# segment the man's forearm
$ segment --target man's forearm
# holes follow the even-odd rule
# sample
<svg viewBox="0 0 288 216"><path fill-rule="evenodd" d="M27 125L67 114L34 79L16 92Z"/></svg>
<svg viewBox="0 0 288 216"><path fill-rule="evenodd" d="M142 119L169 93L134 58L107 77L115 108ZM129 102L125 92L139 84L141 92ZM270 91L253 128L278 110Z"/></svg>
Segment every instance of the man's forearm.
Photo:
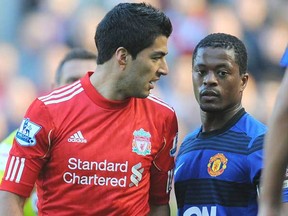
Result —
<svg viewBox="0 0 288 216"><path fill-rule="evenodd" d="M0 215L11 216L23 216L23 208L25 200L25 199L15 194L8 192L4 191L0 191Z"/></svg>

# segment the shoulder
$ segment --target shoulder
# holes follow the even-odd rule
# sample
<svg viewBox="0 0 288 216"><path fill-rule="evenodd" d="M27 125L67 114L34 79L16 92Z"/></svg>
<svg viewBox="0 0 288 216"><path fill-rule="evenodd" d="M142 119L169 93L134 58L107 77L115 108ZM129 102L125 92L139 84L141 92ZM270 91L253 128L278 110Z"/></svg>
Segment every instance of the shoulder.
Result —
<svg viewBox="0 0 288 216"><path fill-rule="evenodd" d="M84 91L83 87L80 81L80 80L68 85L64 86L56 89L52 91L45 95L38 97L38 100L42 102L42 103L46 105L55 104L60 104L71 100L81 93L83 91Z"/></svg>
<svg viewBox="0 0 288 216"><path fill-rule="evenodd" d="M240 130L245 133L250 137L254 137L263 136L267 131L267 126L258 120L256 119L251 115L247 113L245 113L235 126Z"/></svg>
<svg viewBox="0 0 288 216"><path fill-rule="evenodd" d="M152 94L150 94L146 99L146 101L149 105L158 109L162 111L165 111L175 113L175 112L174 108L167 103L163 100L156 96Z"/></svg>
<svg viewBox="0 0 288 216"><path fill-rule="evenodd" d="M251 115L247 113L245 113L235 126L233 129L235 130L239 130L238 132L244 133L245 134L247 139L249 140L248 149L250 153L263 149L263 146L265 135L267 132L267 126L258 120L256 119Z"/></svg>

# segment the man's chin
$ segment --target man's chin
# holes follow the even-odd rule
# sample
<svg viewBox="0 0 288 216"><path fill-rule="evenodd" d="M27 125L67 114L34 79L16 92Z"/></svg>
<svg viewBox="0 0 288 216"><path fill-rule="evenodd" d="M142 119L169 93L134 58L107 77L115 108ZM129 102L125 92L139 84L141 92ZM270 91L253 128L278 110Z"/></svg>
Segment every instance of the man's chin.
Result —
<svg viewBox="0 0 288 216"><path fill-rule="evenodd" d="M219 107L213 106L208 106L200 105L200 109L204 112L211 113L215 113L220 112L223 110Z"/></svg>
<svg viewBox="0 0 288 216"><path fill-rule="evenodd" d="M143 98L147 98L150 94L150 92L145 93L147 94L142 93L144 94L140 94L134 97L145 99Z"/></svg>

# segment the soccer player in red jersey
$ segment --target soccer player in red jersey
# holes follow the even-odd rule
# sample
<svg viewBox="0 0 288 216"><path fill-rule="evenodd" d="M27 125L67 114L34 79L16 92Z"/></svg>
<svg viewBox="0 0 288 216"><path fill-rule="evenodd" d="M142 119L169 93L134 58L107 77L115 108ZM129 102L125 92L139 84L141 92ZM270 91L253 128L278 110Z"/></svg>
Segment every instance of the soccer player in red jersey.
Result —
<svg viewBox="0 0 288 216"><path fill-rule="evenodd" d="M96 60L97 56L93 53L89 51L79 48L74 48L67 53L62 60L59 65L57 69L54 81L51 87L55 88L69 84L79 79L85 75L88 70L94 70L96 67ZM12 147L14 138L18 130L14 130L5 140L1 141L0 146L0 185L5 169L5 165L9 156L9 152ZM37 209L37 196L35 191L33 191L28 199L25 200L24 211L24 216L32 216L37 215L38 210Z"/></svg>
<svg viewBox="0 0 288 216"><path fill-rule="evenodd" d="M177 142L178 125L176 115L173 109L160 99L150 94L151 90L162 75L168 75L168 69L165 58L168 52L167 41L172 31L172 26L170 20L164 13L145 3L120 3L107 13L96 29L95 40L98 52L96 72L89 72L84 78L67 86L61 87L44 96L37 98L28 109L16 135L9 158L1 187L0 198L0 215L21 215L23 202L29 195L35 182L37 186L39 215L138 215L170 215L169 200Z"/></svg>

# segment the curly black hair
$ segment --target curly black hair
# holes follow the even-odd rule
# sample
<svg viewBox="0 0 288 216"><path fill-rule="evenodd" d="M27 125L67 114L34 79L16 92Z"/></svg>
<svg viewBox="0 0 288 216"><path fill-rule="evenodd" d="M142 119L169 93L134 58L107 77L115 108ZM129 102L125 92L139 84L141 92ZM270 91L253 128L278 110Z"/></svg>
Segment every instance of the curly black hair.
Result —
<svg viewBox="0 0 288 216"><path fill-rule="evenodd" d="M193 53L192 65L194 65L195 58L197 55L198 49L207 47L216 48L230 49L234 49L235 55L235 61L239 66L239 70L241 75L247 72L248 60L248 56L246 48L243 42L238 38L232 35L224 33L212 33L207 36L200 41L196 46L193 52Z"/></svg>

